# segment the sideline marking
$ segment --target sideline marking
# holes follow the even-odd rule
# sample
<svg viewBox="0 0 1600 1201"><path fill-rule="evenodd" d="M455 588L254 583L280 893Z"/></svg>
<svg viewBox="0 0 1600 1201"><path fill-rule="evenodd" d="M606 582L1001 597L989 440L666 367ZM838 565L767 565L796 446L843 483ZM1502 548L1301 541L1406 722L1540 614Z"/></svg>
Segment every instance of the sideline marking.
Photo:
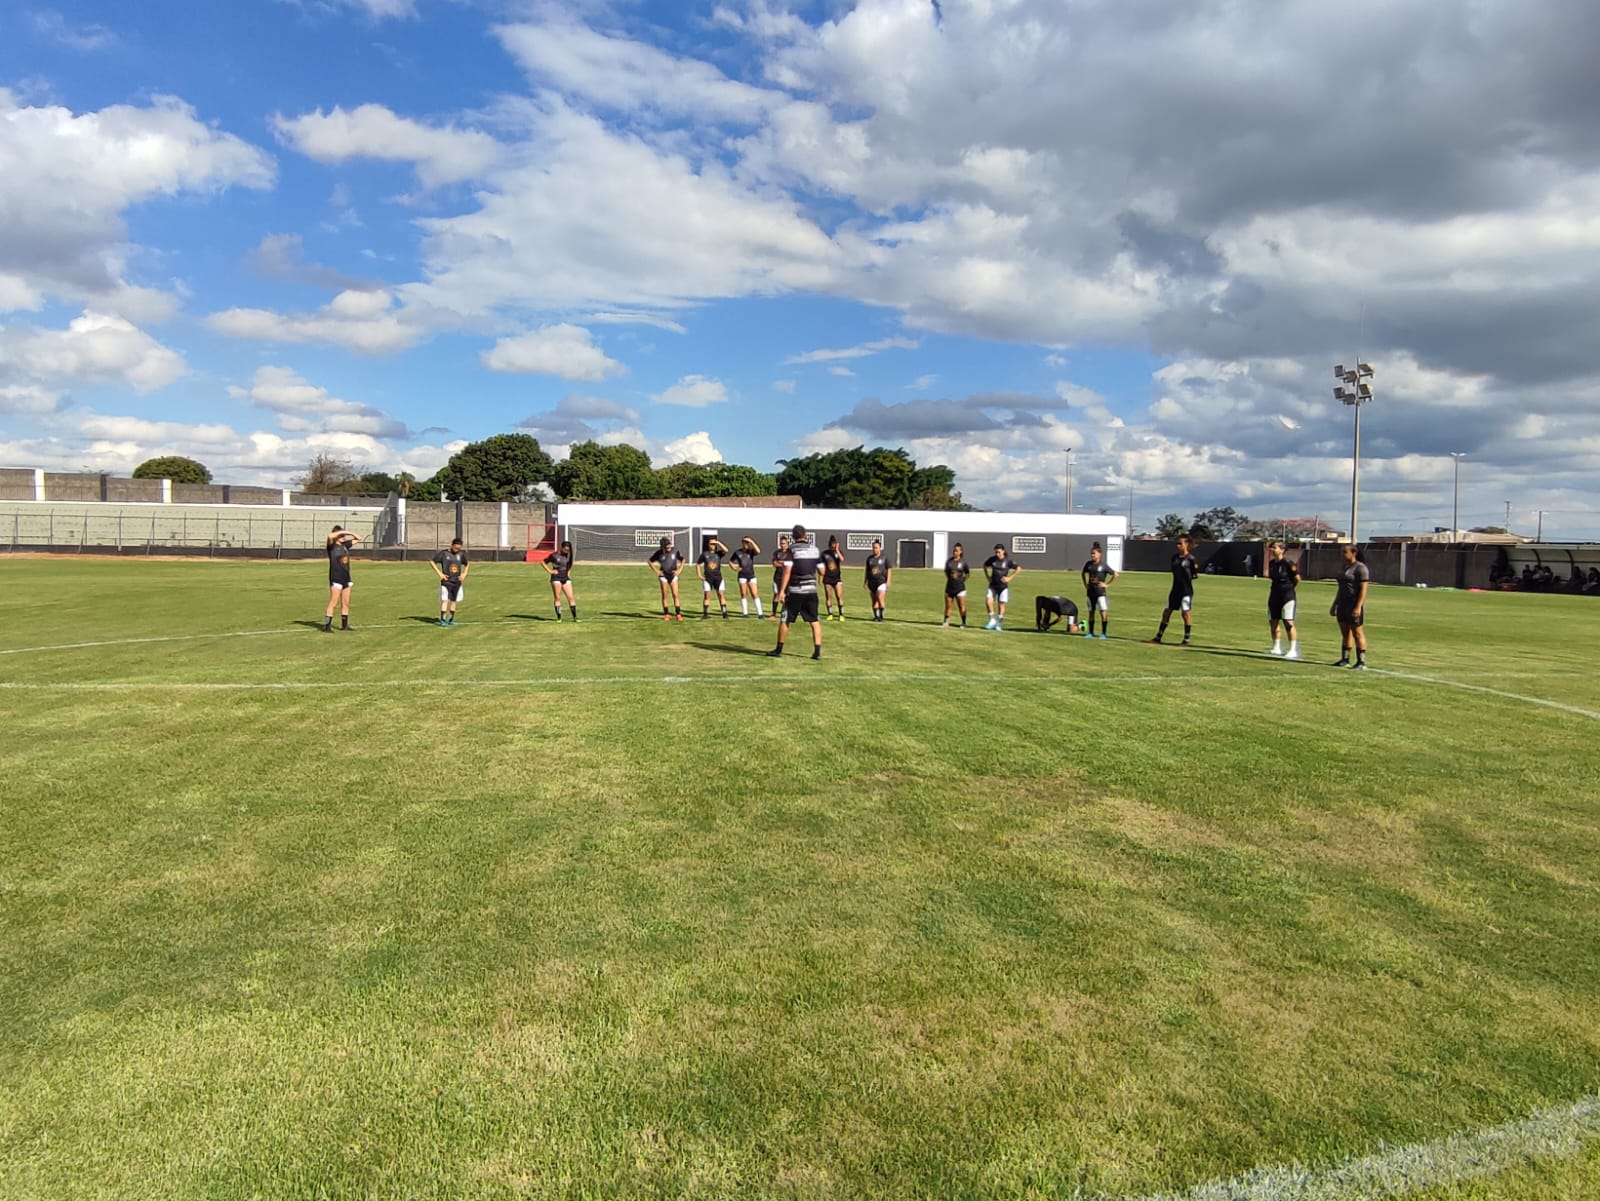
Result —
<svg viewBox="0 0 1600 1201"><path fill-rule="evenodd" d="M1587 1096L1568 1105L1536 1110L1530 1116L1485 1129L1453 1134L1434 1142L1409 1144L1339 1163L1314 1167L1295 1165L1254 1169L1232 1179L1204 1183L1180 1192L1149 1195L1137 1201L1379 1201L1428 1188L1490 1176L1517 1165L1538 1160L1567 1158L1579 1152L1587 1141L1600 1137L1600 1096Z"/></svg>
<svg viewBox="0 0 1600 1201"><path fill-rule="evenodd" d="M1423 683L1483 694L1567 713L1600 722L1600 712L1552 700L1466 682L1387 669L1368 669L1374 674L1402 680Z"/></svg>

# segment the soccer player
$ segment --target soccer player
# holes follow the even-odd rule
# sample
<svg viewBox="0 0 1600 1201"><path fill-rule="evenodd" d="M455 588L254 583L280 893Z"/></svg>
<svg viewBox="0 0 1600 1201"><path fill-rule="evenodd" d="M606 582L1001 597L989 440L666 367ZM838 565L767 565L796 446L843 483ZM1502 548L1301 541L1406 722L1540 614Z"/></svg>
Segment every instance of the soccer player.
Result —
<svg viewBox="0 0 1600 1201"><path fill-rule="evenodd" d="M836 600L838 612L837 620L844 621L844 606L842 592L842 568L844 564L844 558L836 536L830 536L827 548L822 553L824 600L827 610L827 620L834 620L833 607Z"/></svg>
<svg viewBox="0 0 1600 1201"><path fill-rule="evenodd" d="M1268 604L1269 629L1272 640L1269 654L1295 660L1299 657L1296 627L1297 586L1300 581L1298 565L1286 558L1284 545L1280 542L1272 542L1268 548L1267 574L1270 581ZM1284 653L1280 636L1280 622L1288 636L1288 652Z"/></svg>
<svg viewBox="0 0 1600 1201"><path fill-rule="evenodd" d="M944 566L946 578L943 621L941 627L949 627L953 600L959 610L960 628L967 628L966 582L970 574L970 564L964 558L963 546L959 542L953 545L951 555Z"/></svg>
<svg viewBox="0 0 1600 1201"><path fill-rule="evenodd" d="M1199 572L1199 566L1192 553L1192 541L1186 534L1178 538L1177 551L1171 558L1171 569L1173 581L1156 636L1149 641L1154 644L1161 644L1173 611L1181 612L1184 628L1184 634L1181 645L1189 646L1192 633L1192 610L1194 581Z"/></svg>
<svg viewBox="0 0 1600 1201"><path fill-rule="evenodd" d="M1364 627L1364 610L1370 583L1370 570L1361 557L1358 547L1352 542L1342 546L1343 567L1338 576L1338 592L1329 613L1338 620L1341 634L1341 656L1334 666L1347 666L1355 670L1366 670L1367 643ZM1349 655L1353 644L1355 651L1355 663L1351 663Z"/></svg>
<svg viewBox="0 0 1600 1201"><path fill-rule="evenodd" d="M1001 631L1006 608L1009 598L1009 584L1023 568L1010 557L1005 545L1001 543L994 546L995 554L985 561L983 566L989 585L986 597L986 608L989 614L985 630Z"/></svg>
<svg viewBox="0 0 1600 1201"><path fill-rule="evenodd" d="M705 535L703 542L703 549L696 561L696 570L702 584L702 620L709 618L709 601L713 592L717 595L722 618L729 618L726 602L725 586L722 576L722 561L728 554L728 548L713 535Z"/></svg>
<svg viewBox="0 0 1600 1201"><path fill-rule="evenodd" d="M579 622L577 607L569 575L575 563L571 541L563 541L557 551L541 562L550 577L556 621L561 621L561 602L564 593L574 623Z"/></svg>
<svg viewBox="0 0 1600 1201"><path fill-rule="evenodd" d="M1096 637L1094 632L1096 616L1100 618L1100 639L1108 639L1109 615L1108 587L1117 578L1117 574L1104 560L1102 545L1097 540L1092 546L1089 559L1082 568L1081 576L1085 589L1089 613L1085 635L1090 638Z"/></svg>
<svg viewBox="0 0 1600 1201"><path fill-rule="evenodd" d="M762 607L755 572L756 557L760 552L759 546L750 537L743 537L739 548L730 553L729 560L735 567L743 616L749 616L749 602L754 602L758 619L762 617Z"/></svg>
<svg viewBox="0 0 1600 1201"><path fill-rule="evenodd" d="M780 613L782 593L781 587L784 568L787 559L790 542L790 535L780 534L772 560L774 570L772 584L772 609L771 618L776 621L781 619Z"/></svg>
<svg viewBox="0 0 1600 1201"><path fill-rule="evenodd" d="M683 621L679 591L678 574L683 561L670 536L662 536L657 551L650 556L648 564L659 580L661 593L662 619ZM669 613L669 599L672 604Z"/></svg>
<svg viewBox="0 0 1600 1201"><path fill-rule="evenodd" d="M768 652L768 657L779 657L783 654L790 624L797 620L806 620L811 626L813 645L812 659L821 659L822 634L817 605L817 578L821 560L821 553L807 534L804 525L796 524L792 532L793 539L785 552L784 564L779 591L784 601L775 650Z"/></svg>
<svg viewBox="0 0 1600 1201"><path fill-rule="evenodd" d="M1059 596L1037 596L1036 601L1036 628L1041 632L1046 632L1059 621L1065 621L1066 631L1069 635L1077 632L1079 627L1079 609L1070 598Z"/></svg>
<svg viewBox="0 0 1600 1201"><path fill-rule="evenodd" d="M874 614L872 621L883 622L887 592L891 584L892 572L888 559L883 553L882 540L874 539L871 553L865 563L864 579Z"/></svg>
<svg viewBox="0 0 1600 1201"><path fill-rule="evenodd" d="M336 524L327 537L327 552L329 563L329 581L330 593L326 611L323 632L332 632L332 620L336 607L341 610L341 631L351 631L349 620L350 593L352 585L350 570L350 552L355 543L361 540L358 535Z"/></svg>
<svg viewBox="0 0 1600 1201"><path fill-rule="evenodd" d="M439 551L430 562L440 582L440 626L453 626L459 602L464 595L464 585L469 569L468 558L460 538L454 538L447 549Z"/></svg>

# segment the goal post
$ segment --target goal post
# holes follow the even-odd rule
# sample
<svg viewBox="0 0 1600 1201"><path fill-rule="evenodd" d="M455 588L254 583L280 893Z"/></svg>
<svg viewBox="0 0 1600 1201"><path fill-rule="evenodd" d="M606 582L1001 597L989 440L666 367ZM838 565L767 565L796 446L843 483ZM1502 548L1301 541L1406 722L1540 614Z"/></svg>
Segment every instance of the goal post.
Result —
<svg viewBox="0 0 1600 1201"><path fill-rule="evenodd" d="M572 542L574 558L585 561L616 562L642 561L658 548L661 537L671 537L679 552L687 558L692 558L688 544L692 529L686 528L589 529L573 526L568 528L568 539Z"/></svg>

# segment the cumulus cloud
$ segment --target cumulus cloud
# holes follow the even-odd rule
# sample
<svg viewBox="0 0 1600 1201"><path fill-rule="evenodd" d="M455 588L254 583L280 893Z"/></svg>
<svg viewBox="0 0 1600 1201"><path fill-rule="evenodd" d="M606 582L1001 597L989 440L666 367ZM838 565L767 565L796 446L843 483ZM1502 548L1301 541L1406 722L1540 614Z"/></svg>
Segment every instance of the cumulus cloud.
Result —
<svg viewBox="0 0 1600 1201"><path fill-rule="evenodd" d="M917 349L921 344L917 339L896 336L860 344L852 347L835 349L820 349L787 356L782 362L787 365L845 360L866 357L890 349Z"/></svg>
<svg viewBox="0 0 1600 1201"><path fill-rule="evenodd" d="M600 397L574 394L563 398L550 410L531 415L522 421L518 427L538 438L546 448L556 447L565 448L575 443L600 440L603 435L617 428L635 429L641 416L637 411L621 403Z"/></svg>
<svg viewBox="0 0 1600 1201"><path fill-rule="evenodd" d="M659 404L689 407L702 407L726 402L728 398L726 386L719 380L695 374L682 377L677 383L652 396L652 400Z"/></svg>
<svg viewBox="0 0 1600 1201"><path fill-rule="evenodd" d="M406 425L373 407L333 397L323 388L311 384L292 369L280 366L265 366L257 370L248 388L229 387L229 396L276 414L281 427L289 431L364 434L380 439L402 439L410 436Z"/></svg>
<svg viewBox="0 0 1600 1201"><path fill-rule="evenodd" d="M214 331L236 338L285 343L319 343L339 346L362 354L383 355L407 349L422 339L426 330L395 309L395 296L387 290L351 290L339 293L327 306L308 314L288 314L253 308L236 308L209 315L205 322Z"/></svg>
<svg viewBox="0 0 1600 1201"><path fill-rule="evenodd" d="M484 365L496 372L550 375L569 380L597 382L625 373L627 367L608 356L594 343L590 331L564 322L518 336L501 339L480 357Z"/></svg>
<svg viewBox="0 0 1600 1201"><path fill-rule="evenodd" d="M383 105L365 104L348 111L339 106L326 113L319 111L295 117L276 116L272 123L279 137L299 152L322 163L338 163L362 158L413 164L419 182L427 188L478 178L500 157L501 147L493 137L478 130L430 126L398 115Z"/></svg>
<svg viewBox="0 0 1600 1201"><path fill-rule="evenodd" d="M167 386L187 371L183 358L119 316L86 311L63 329L43 329L22 325L0 326L0 382L9 379L46 384L121 384L143 394Z"/></svg>
<svg viewBox="0 0 1600 1201"><path fill-rule="evenodd" d="M10 91L0 87L0 260L0 308L37 308L44 297L54 297L136 319L154 319L171 311L176 301L127 280L129 256L123 214L129 207L161 198L210 195L230 187L267 188L275 181L274 163L261 151L202 122L191 107L172 97L157 97L145 106L119 105L80 114L58 105L25 105Z"/></svg>
<svg viewBox="0 0 1600 1201"><path fill-rule="evenodd" d="M697 431L680 438L671 440L662 444L658 453L652 454L652 462L664 460L666 464L687 462L701 465L723 461L723 456L713 443L708 431Z"/></svg>
<svg viewBox="0 0 1600 1201"><path fill-rule="evenodd" d="M382 285L370 280L350 275L307 259L300 234L266 234L247 259L252 270L268 278L339 291L379 291Z"/></svg>

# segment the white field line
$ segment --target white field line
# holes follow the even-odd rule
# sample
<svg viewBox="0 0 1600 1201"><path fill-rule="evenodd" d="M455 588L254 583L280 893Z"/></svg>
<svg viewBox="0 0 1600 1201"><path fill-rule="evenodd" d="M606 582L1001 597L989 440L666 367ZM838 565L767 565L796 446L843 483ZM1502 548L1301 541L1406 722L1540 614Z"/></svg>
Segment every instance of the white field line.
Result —
<svg viewBox="0 0 1600 1201"><path fill-rule="evenodd" d="M1451 679L1385 669L1372 669L1376 674L1392 678L1482 694L1566 713L1594 720L1600 721L1600 712L1552 700Z"/></svg>
<svg viewBox="0 0 1600 1201"><path fill-rule="evenodd" d="M1401 1146L1332 1165L1257 1168L1230 1180L1208 1182L1181 1192L1149 1196L1139 1201L1381 1201L1425 1189L1488 1176L1530 1161L1566 1158L1578 1153L1585 1143L1600 1136L1600 1096L1588 1096L1568 1105L1538 1110L1528 1117L1482 1130L1454 1134L1438 1141Z"/></svg>

